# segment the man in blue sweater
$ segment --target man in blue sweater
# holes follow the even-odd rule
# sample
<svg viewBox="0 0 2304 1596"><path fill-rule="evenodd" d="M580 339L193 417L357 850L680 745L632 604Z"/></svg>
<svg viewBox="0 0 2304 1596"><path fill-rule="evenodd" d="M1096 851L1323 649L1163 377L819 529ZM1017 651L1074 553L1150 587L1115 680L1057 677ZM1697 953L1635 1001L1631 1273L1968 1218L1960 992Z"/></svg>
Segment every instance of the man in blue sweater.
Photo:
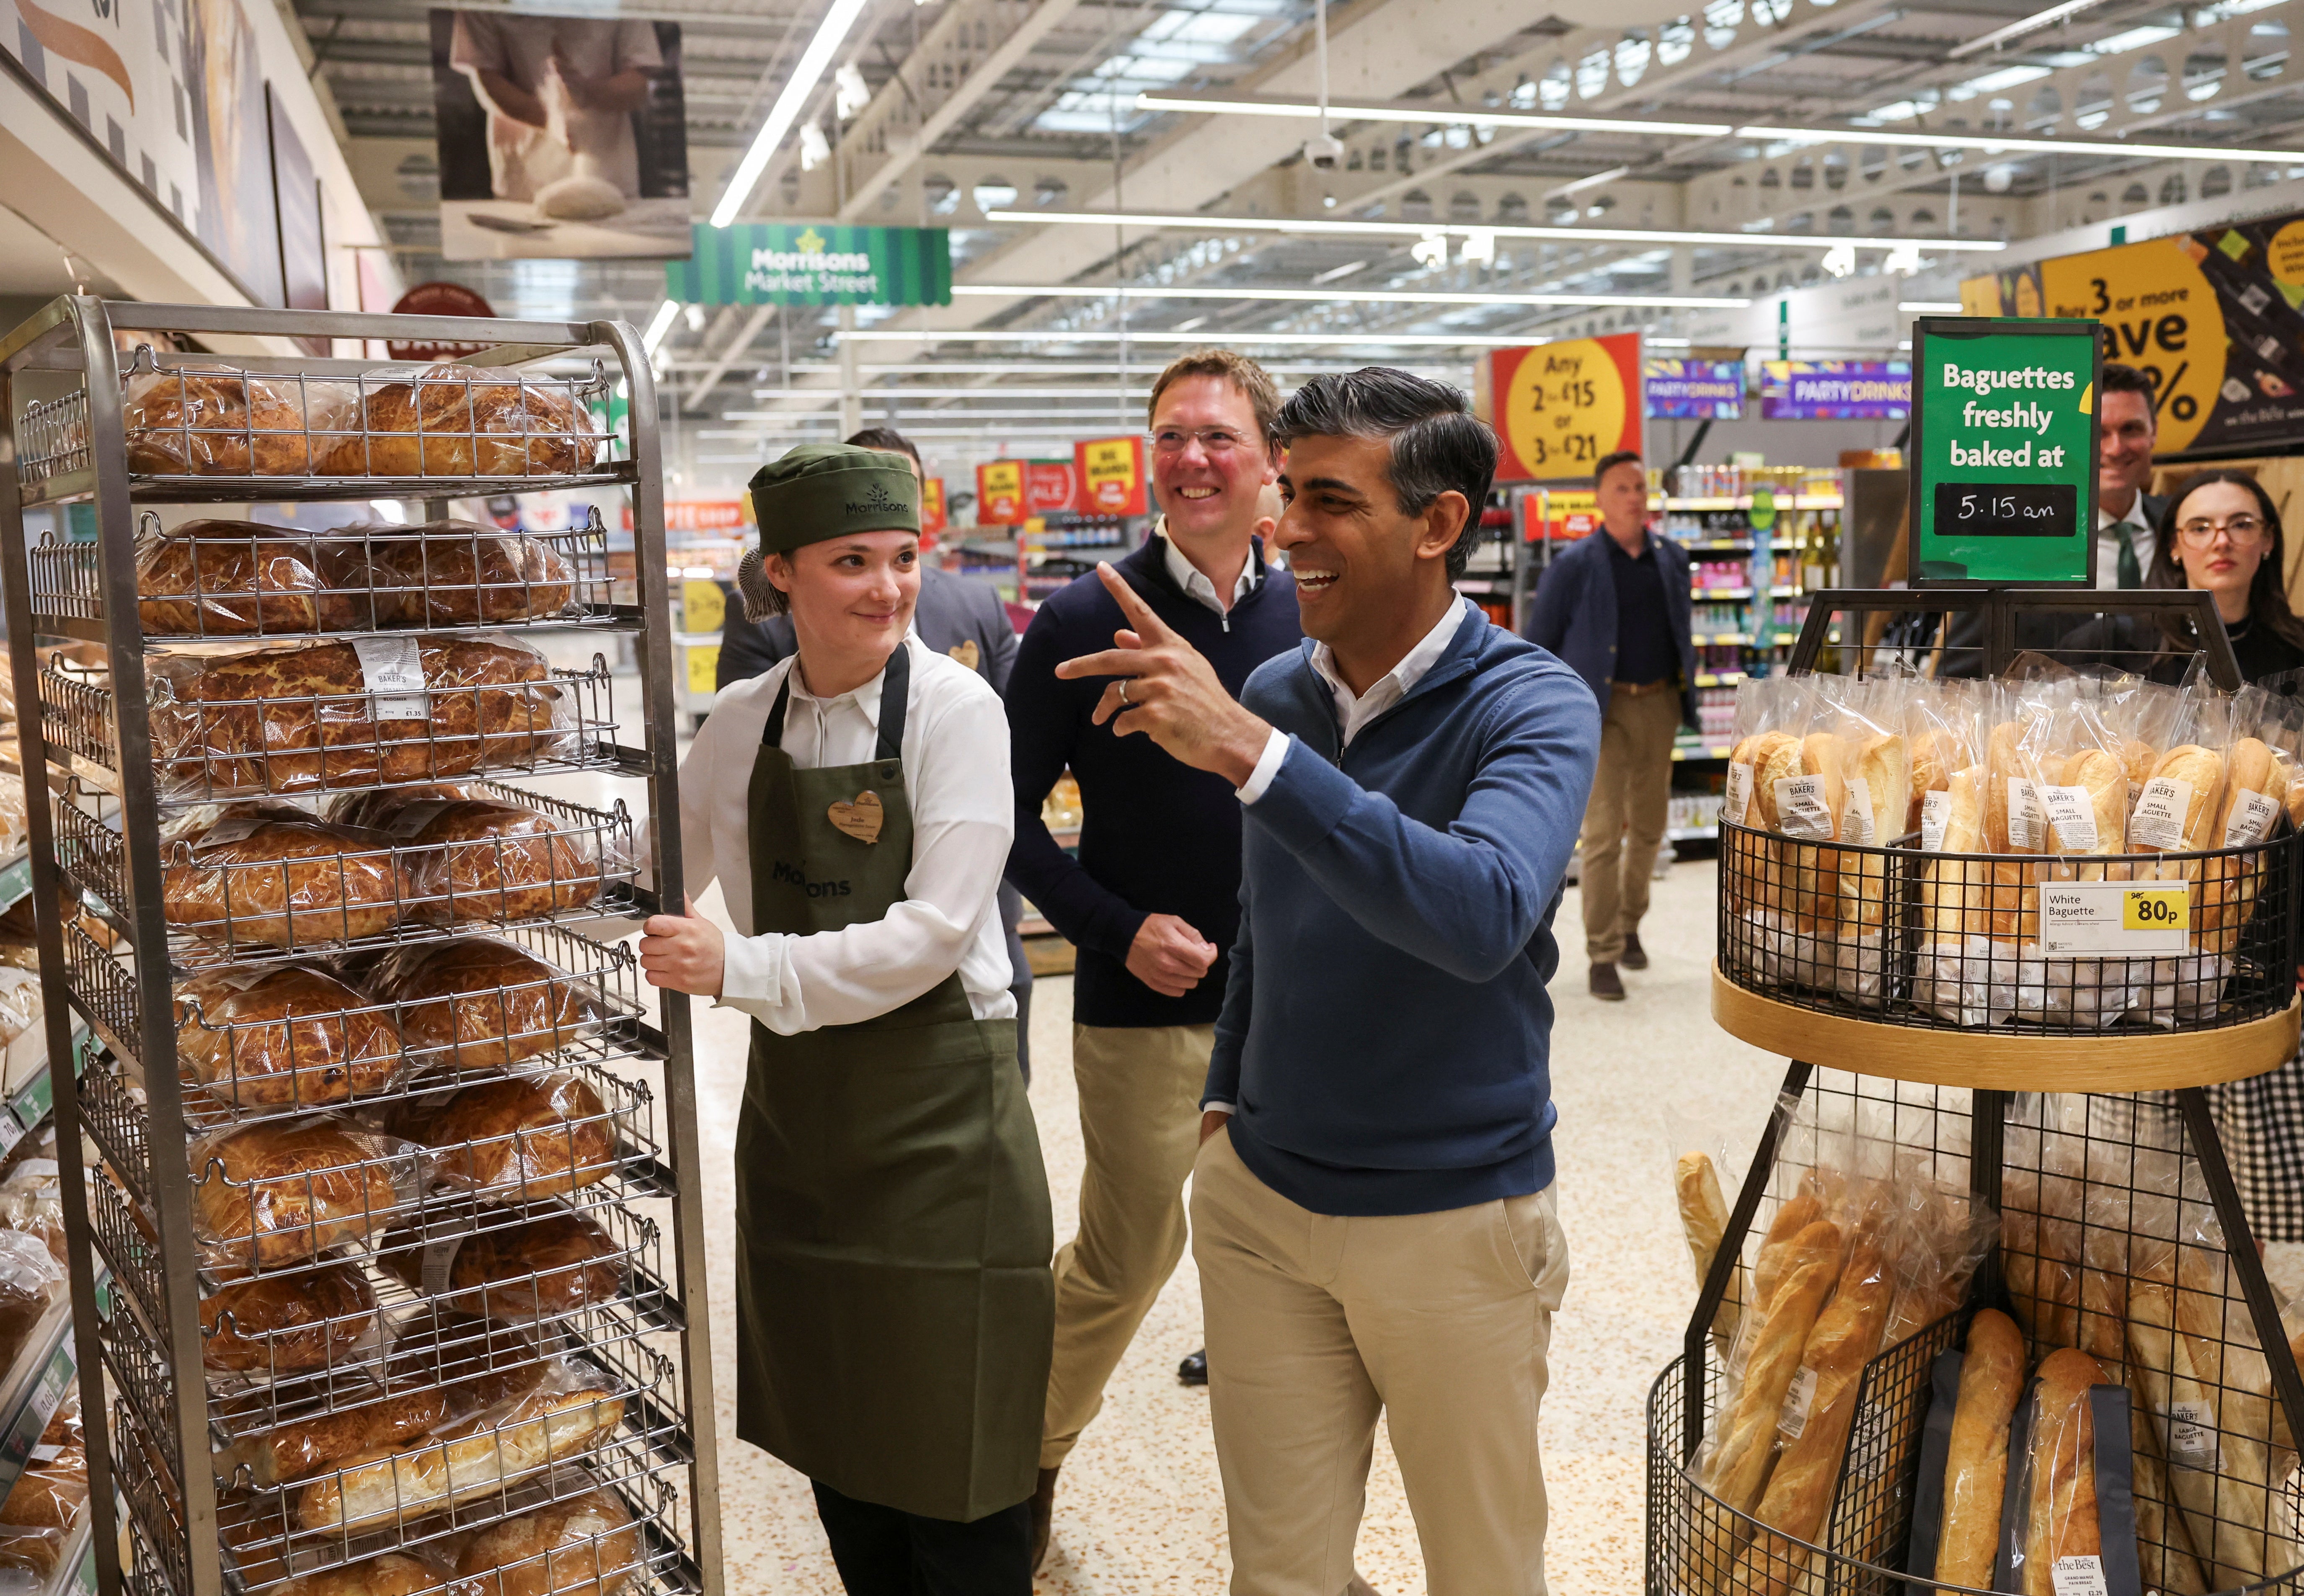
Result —
<svg viewBox="0 0 2304 1596"><path fill-rule="evenodd" d="M1499 629L1453 590L1495 468L1495 441L1455 390L1392 369L1314 378L1281 411L1285 511L1275 536L1296 575L1307 644L1258 669L1236 703L1208 663L1105 570L1133 630L1116 648L1060 666L1063 676L1109 678L1097 717L1234 785L1244 815L1241 922L1206 1091L1190 1216L1203 1288L1215 1431L1226 1497L1234 1596L1328 1596L1367 1590L1351 1563L1376 1420L1385 1413L1425 1554L1429 1596L1543 1596L1546 1504L1537 1440L1550 1324L1567 1282L1566 1245L1554 1214L1548 1069L1554 913L1597 761L1601 717L1588 688L1560 660Z"/></svg>
<svg viewBox="0 0 2304 1596"><path fill-rule="evenodd" d="M1122 739L1095 722L1097 684L1061 679L1060 662L1109 646L1129 621L1097 578L1087 575L1048 598L1028 627L1007 690L1017 823L1007 877L1077 949L1072 1060L1086 1156L1076 1235L1056 1253L1056 1330L1034 1516L1034 1566L1046 1544L1059 1468L1100 1406L1105 1383L1182 1254L1188 1229L1182 1193L1197 1149L1198 1112L1238 916L1241 814L1224 780L1179 764L1141 739ZM1229 350L1181 356L1154 384L1149 410L1152 479L1164 515L1147 544L1114 567L1122 588L1199 650L1230 688L1301 640L1291 578L1267 569L1256 527L1279 460L1269 436L1279 393L1260 366ZM1059 848L1040 818L1045 796L1068 765L1080 785L1084 818L1076 859Z"/></svg>

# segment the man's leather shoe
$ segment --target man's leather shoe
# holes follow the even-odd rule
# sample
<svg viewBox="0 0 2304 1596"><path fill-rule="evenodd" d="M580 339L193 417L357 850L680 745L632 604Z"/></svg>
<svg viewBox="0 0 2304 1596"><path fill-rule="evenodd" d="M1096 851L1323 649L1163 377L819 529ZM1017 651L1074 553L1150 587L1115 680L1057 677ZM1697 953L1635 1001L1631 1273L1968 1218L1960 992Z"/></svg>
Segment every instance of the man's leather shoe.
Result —
<svg viewBox="0 0 2304 1596"><path fill-rule="evenodd" d="M1588 984L1591 995L1602 1001L1619 1001L1625 1000L1626 992L1614 963L1596 963L1590 966Z"/></svg>
<svg viewBox="0 0 2304 1596"><path fill-rule="evenodd" d="M1623 949L1617 962L1622 968L1637 971L1644 970L1648 967L1649 960L1636 933L1627 933Z"/></svg>
<svg viewBox="0 0 2304 1596"><path fill-rule="evenodd" d="M1190 1354L1180 1363L1177 1372L1180 1382L1187 1386L1206 1386L1208 1379L1207 1354L1204 1347Z"/></svg>
<svg viewBox="0 0 2304 1596"><path fill-rule="evenodd" d="M1060 1468L1044 1467L1038 1470L1037 1487L1031 1500L1030 1570L1037 1574L1046 1558L1051 1541L1053 1505Z"/></svg>

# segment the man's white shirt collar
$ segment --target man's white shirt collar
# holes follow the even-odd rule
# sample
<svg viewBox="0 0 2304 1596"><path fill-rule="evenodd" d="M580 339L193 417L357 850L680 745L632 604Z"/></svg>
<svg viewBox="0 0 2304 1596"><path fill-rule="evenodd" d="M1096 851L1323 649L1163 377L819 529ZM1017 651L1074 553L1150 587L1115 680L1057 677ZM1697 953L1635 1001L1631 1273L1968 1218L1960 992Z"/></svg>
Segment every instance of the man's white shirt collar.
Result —
<svg viewBox="0 0 2304 1596"><path fill-rule="evenodd" d="M1162 540L1166 573L1184 595L1220 615L1228 613L1229 609L1255 588L1258 563L1253 545L1242 564L1229 603L1220 598L1212 580L1190 562L1166 533L1165 515L1154 533Z"/></svg>

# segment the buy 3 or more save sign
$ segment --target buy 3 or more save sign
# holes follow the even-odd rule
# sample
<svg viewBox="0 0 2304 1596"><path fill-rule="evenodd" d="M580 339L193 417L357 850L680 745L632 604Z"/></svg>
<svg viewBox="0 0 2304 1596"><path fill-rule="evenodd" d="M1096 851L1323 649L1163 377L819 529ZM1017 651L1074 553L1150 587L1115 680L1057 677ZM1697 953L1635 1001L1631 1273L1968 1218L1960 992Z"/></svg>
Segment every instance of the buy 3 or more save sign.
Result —
<svg viewBox="0 0 2304 1596"><path fill-rule="evenodd" d="M1499 482L1561 480L1592 477L1597 461L1611 452L1640 448L1642 418L1641 335L1631 333L1495 351L1481 362L1477 372L1475 411L1495 429L1501 446L1496 478Z"/></svg>
<svg viewBox="0 0 2304 1596"><path fill-rule="evenodd" d="M2095 536L2096 387L2100 371L2096 325L2084 320L1925 317L1915 325L1910 525L1917 530L1914 575L1927 580L2014 584L2084 583L2091 578Z"/></svg>

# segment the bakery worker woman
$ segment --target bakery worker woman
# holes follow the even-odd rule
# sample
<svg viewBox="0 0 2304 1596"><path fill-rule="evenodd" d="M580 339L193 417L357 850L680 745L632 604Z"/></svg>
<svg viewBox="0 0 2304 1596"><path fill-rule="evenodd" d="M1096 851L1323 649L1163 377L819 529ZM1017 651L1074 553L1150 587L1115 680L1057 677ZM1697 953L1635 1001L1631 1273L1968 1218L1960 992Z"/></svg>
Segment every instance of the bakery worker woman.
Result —
<svg viewBox="0 0 2304 1596"><path fill-rule="evenodd" d="M736 936L692 914L649 918L640 948L648 980L745 1010L754 1023L736 1149L738 1433L809 1477L842 1580L853 1596L1029 1596L1029 1516L1053 1332L1052 1216L1040 1151L1015 1059L1012 974L995 898L1013 833L1007 730L1001 701L978 674L908 636L919 583L919 486L904 459L849 445L797 447L750 480L762 553L747 555L738 585L755 620L789 609L798 652L761 676L724 689L680 770L686 885L692 903L717 878Z"/></svg>

